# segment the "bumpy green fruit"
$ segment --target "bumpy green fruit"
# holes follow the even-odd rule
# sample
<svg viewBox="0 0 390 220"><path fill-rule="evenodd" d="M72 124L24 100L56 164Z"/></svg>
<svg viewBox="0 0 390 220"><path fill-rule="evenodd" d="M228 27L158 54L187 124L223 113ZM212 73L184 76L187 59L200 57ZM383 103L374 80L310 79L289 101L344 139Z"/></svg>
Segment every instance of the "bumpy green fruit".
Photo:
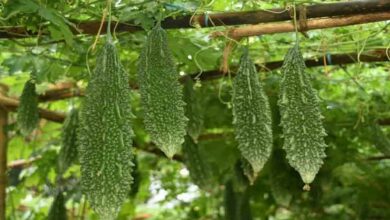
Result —
<svg viewBox="0 0 390 220"><path fill-rule="evenodd" d="M138 75L141 98L141 103L144 110L144 121L146 130L150 135L153 142L170 158L180 149L181 145L184 141L185 130L187 125L187 120L184 114L184 103L182 99L182 87L178 82L179 75L175 68L173 60L167 44L167 34L159 24L153 28L149 34L143 50L139 58Z"/></svg>
<svg viewBox="0 0 390 220"><path fill-rule="evenodd" d="M253 178L255 178L270 156L273 144L272 131L272 121L270 108L268 99L259 80L256 68L250 58L246 49L240 60L240 65L236 76L234 80L233 89L233 122L235 129L236 139L238 142L238 147L242 155L248 162L251 166L253 171Z"/></svg>
<svg viewBox="0 0 390 220"><path fill-rule="evenodd" d="M18 108L17 115L17 122L22 134L26 136L30 134L37 126L39 121L38 96L36 92L35 84L30 78L25 84L22 93L20 97L20 104Z"/></svg>
<svg viewBox="0 0 390 220"><path fill-rule="evenodd" d="M213 176L208 162L203 159L200 153L198 146L189 135L185 136L185 141L183 145L183 154L186 166L190 172L190 176L193 182L202 189L209 191L212 189L212 178Z"/></svg>
<svg viewBox="0 0 390 220"><path fill-rule="evenodd" d="M201 106L201 101L197 96L196 92L194 89L194 82L192 78L187 76L184 82L184 100L186 104L185 111L185 116L189 119L187 127L187 134L191 136L196 143L198 141L197 140L203 128L203 116Z"/></svg>
<svg viewBox="0 0 390 220"><path fill-rule="evenodd" d="M132 141L133 133L131 123L132 115L130 101L130 90L128 82L128 77L121 64L115 47L111 42L107 42L101 50L97 58L97 63L94 72L86 89L86 95L80 113L79 144L79 156L81 167L81 179L82 189L94 210L100 215L101 219L107 220L115 218L124 200L128 198L129 188L133 179L131 175L132 167Z"/></svg>
<svg viewBox="0 0 390 220"><path fill-rule="evenodd" d="M289 50L285 57L282 69L283 76L281 82L279 99L278 103L280 107L281 115L281 124L283 128L284 143L283 147L286 151L289 164L299 172L304 183L309 184L313 181L316 175L323 163L323 158L326 156L324 151L326 147L324 140L326 133L323 127L321 119L323 118L320 112L318 98L314 89L312 88L309 76L305 72L305 65L304 60L300 52L298 45L296 45Z"/></svg>
<svg viewBox="0 0 390 220"><path fill-rule="evenodd" d="M78 155L77 146L77 131L79 123L78 110L74 108L70 112L66 118L62 129L62 145L61 149L59 153L57 164L57 171L59 175L62 175L75 160L77 160Z"/></svg>
<svg viewBox="0 0 390 220"><path fill-rule="evenodd" d="M59 192L55 197L51 206L49 212L47 219L48 220L67 220L67 214L66 210L65 203L66 202L62 192Z"/></svg>

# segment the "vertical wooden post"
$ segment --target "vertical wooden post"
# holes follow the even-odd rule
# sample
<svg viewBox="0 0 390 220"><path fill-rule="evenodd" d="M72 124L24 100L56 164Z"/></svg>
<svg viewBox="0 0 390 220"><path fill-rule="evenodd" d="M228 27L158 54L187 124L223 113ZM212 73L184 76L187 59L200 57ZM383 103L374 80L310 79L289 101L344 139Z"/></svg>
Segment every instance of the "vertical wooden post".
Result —
<svg viewBox="0 0 390 220"><path fill-rule="evenodd" d="M6 126L8 122L8 114L7 109L3 106L0 105L0 220L5 220L6 218L6 197L7 175L7 135ZM5 96L8 90L8 87L2 84L0 84L0 95L4 95Z"/></svg>

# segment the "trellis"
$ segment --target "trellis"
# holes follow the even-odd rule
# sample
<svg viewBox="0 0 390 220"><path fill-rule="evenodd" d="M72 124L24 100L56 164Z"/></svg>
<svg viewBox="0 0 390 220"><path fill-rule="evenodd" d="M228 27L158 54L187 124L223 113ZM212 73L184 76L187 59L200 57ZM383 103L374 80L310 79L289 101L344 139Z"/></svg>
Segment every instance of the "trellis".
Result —
<svg viewBox="0 0 390 220"><path fill-rule="evenodd" d="M284 9L271 9L246 12L205 13L193 16L189 15L176 18L167 18L162 23L162 27L167 29L184 28L208 28L220 26L249 25L242 27L234 28L223 31L214 32L212 36L226 36L237 38L266 34L281 33L295 31L292 22L292 11ZM312 29L328 28L390 20L390 0L372 0L370 1L356 1L314 5L297 8L297 17L301 18L298 24L300 32ZM8 113L17 109L19 105L19 100L7 96L8 87L0 84L0 220L5 220L5 208L7 173L7 133ZM363 62L382 62L389 61L389 50L382 49L363 54L334 54L324 57L306 60L306 66L311 67L348 64L358 61ZM58 85L53 89L48 90L40 96L40 102L46 102L60 100L84 95L84 90L71 84ZM35 37L39 34L29 31L23 27L0 27L0 39ZM76 34L95 34L99 31L100 21L71 21L78 24L72 31ZM65 120L65 114L40 108L40 118L59 123ZM131 32L142 31L141 27L132 25L132 21L117 24L116 32ZM222 77L226 74L219 70L210 70L202 73L198 79L203 80L210 80ZM257 66L259 71L268 71L276 69L282 65L282 60L263 64ZM151 145L141 150L162 156L162 152ZM22 166L32 162L36 159L25 161L19 161L11 166ZM390 125L390 119L384 119L377 121L381 125ZM215 138L215 134L209 135L205 134L201 139ZM177 155L173 158L182 162L182 157ZM193 73L191 77L196 78L200 73ZM388 159L387 156L372 159ZM103 27L103 34L106 29ZM136 85L131 86L136 89Z"/></svg>

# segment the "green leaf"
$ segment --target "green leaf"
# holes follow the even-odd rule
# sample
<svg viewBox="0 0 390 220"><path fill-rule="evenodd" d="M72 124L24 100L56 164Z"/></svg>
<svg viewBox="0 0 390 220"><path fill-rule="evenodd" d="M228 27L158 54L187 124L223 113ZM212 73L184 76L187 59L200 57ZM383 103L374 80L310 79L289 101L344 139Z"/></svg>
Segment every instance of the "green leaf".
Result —
<svg viewBox="0 0 390 220"><path fill-rule="evenodd" d="M50 31L52 35L56 37L61 36L65 40L67 44L71 46L73 43L73 35L71 31L66 22L66 19L56 11L55 10L50 8L40 7L38 12L40 16L41 16L52 23L56 28L53 27L49 28Z"/></svg>

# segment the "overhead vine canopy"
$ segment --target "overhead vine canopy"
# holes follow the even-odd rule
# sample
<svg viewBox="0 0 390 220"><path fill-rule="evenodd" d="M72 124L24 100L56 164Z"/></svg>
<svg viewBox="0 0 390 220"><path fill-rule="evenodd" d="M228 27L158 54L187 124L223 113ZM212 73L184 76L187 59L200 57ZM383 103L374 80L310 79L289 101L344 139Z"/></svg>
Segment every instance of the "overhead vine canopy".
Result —
<svg viewBox="0 0 390 220"><path fill-rule="evenodd" d="M390 219L390 40L389 35L390 1L376 0L337 1L303 0L290 1L226 0L135 0L2 0L0 7L0 219L225 219L229 220L270 219Z"/></svg>

